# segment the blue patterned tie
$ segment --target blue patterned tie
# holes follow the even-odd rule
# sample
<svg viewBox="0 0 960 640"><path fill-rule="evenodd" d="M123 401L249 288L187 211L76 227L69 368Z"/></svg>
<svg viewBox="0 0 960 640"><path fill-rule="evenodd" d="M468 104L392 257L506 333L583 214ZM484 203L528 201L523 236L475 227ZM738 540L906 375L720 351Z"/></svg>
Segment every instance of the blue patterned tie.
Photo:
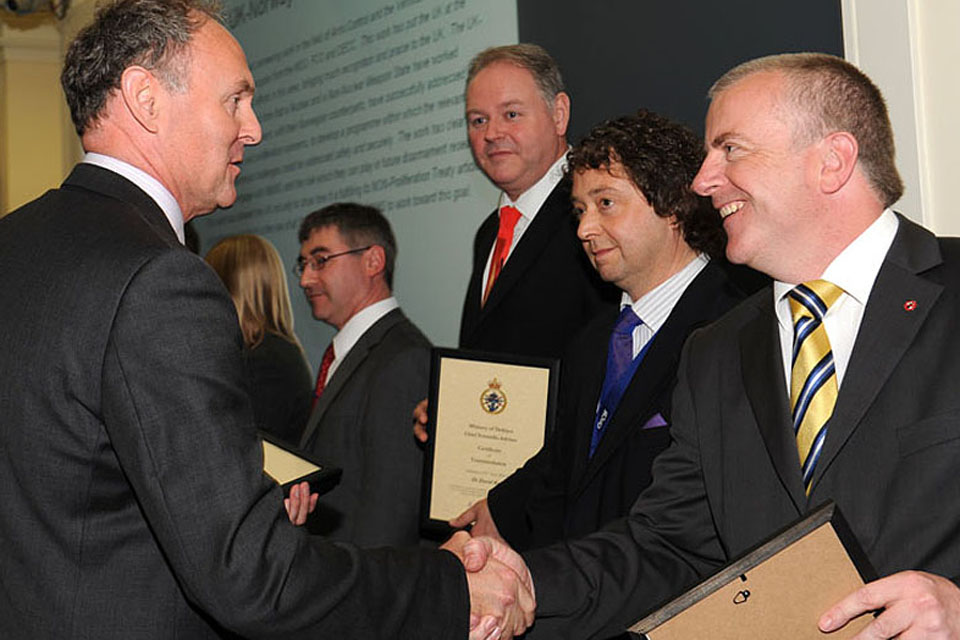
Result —
<svg viewBox="0 0 960 640"><path fill-rule="evenodd" d="M618 405L627 385L632 378L640 359L640 353L635 361L633 354L633 332L642 322L629 305L622 310L609 340L607 365L594 425L589 454L592 457L602 437L609 419Z"/></svg>

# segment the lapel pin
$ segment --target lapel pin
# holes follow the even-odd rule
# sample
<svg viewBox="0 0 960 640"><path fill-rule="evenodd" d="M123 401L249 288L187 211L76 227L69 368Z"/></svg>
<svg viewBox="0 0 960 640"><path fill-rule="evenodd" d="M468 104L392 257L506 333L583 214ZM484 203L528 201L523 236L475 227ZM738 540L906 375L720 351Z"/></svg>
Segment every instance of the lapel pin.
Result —
<svg viewBox="0 0 960 640"><path fill-rule="evenodd" d="M917 306L917 301L912 299L906 301L903 306L904 310L909 312L915 310Z"/></svg>

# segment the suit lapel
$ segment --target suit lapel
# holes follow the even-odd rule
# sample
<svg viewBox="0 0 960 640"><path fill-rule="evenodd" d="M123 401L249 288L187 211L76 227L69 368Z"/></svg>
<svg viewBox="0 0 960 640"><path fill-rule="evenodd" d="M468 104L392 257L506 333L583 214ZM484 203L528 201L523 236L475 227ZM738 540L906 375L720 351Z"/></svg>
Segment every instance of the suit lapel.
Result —
<svg viewBox="0 0 960 640"><path fill-rule="evenodd" d="M596 408L605 374L609 337L617 317L614 313L604 312L608 319L598 325L589 342L593 347L590 353L590 359L582 365L577 375L581 390L573 425L573 463L568 487L572 489L582 485L584 476L592 466L592 460L588 457L593 425L596 415ZM625 395L631 393L632 382ZM608 432L604 439L612 434Z"/></svg>
<svg viewBox="0 0 960 640"><path fill-rule="evenodd" d="M681 347L676 344L667 345L668 338L658 335L631 380L620 403L610 419L607 429L592 457L588 457L592 425L595 418L595 407L602 385L596 385L593 405L586 403L594 408L587 417L587 424L591 424L591 429L580 429L587 436L579 442L578 459L582 461L582 476L574 476L571 486L575 495L585 488L616 451L620 444L642 425L638 421L645 417L652 417L653 403L669 380L665 379L664 371L669 369L676 352L670 351ZM599 380L604 379L605 365L599 371ZM605 364L607 349L603 349L601 353Z"/></svg>
<svg viewBox="0 0 960 640"><path fill-rule="evenodd" d="M942 286L915 275L941 263L941 258L937 241L933 234L901 217L898 233L878 274L865 310L833 415L828 423L828 430L823 450L812 480L813 488L827 470L845 443L859 426L864 415L913 341L942 291ZM907 301L915 301L915 308L909 312L903 307Z"/></svg>
<svg viewBox="0 0 960 640"><path fill-rule="evenodd" d="M695 327L704 323L706 308L712 305L724 276L717 265L711 262L688 286L655 336L649 349L630 382L619 405L613 415L593 457L588 460L589 430L583 430L587 435L578 449L578 459L584 461L582 478L574 476L575 482L570 485L578 492L584 489L626 438L630 437L647 420L652 417L657 409L656 401L661 395L665 386L672 382L668 372L676 369L676 363L686 338ZM603 380L607 348L600 348L603 358L599 364L598 379ZM587 420L592 424L601 385L597 384L593 401L594 410ZM608 347L609 334L614 324L613 319L609 324L603 347Z"/></svg>
<svg viewBox="0 0 960 640"><path fill-rule="evenodd" d="M496 211L486 218L478 231L474 259L474 263L470 281L468 287L464 306L460 339L461 344L470 342L469 338L474 332L479 323L482 310L480 304L482 283L487 260L497 235L499 223L498 215Z"/></svg>
<svg viewBox="0 0 960 640"><path fill-rule="evenodd" d="M64 188L77 188L96 192L102 195L125 202L135 210L145 222L172 246L182 246L165 214L156 202L136 185L117 173L89 163L79 163L63 183Z"/></svg>
<svg viewBox="0 0 960 640"><path fill-rule="evenodd" d="M367 330L353 346L326 385L320 397L309 418L300 443L300 447L306 447L327 410L360 365L368 356L370 352L383 338L392 327L403 320L404 316L400 309L394 309L382 317Z"/></svg>
<svg viewBox="0 0 960 640"><path fill-rule="evenodd" d="M796 444L792 434L792 426L785 384L777 321L772 308L773 303L771 290L768 286L753 298L757 306L755 317L743 326L739 338L744 387L773 466L799 512L804 512L806 501Z"/></svg>
<svg viewBox="0 0 960 640"><path fill-rule="evenodd" d="M480 326L491 313L507 296L510 291L523 277L525 273L537 260L556 233L562 232L561 225L570 223L569 192L562 181L554 189L541 207L509 257L496 281L484 306L480 309L474 329ZM483 254L477 271L480 275L474 297L470 304L475 302L479 306L480 290L484 269L499 223L493 229L493 238L488 245L488 251Z"/></svg>
<svg viewBox="0 0 960 640"><path fill-rule="evenodd" d="M570 224L569 192L561 181L552 191L525 232L504 266L492 289L481 314L481 320L505 298L508 293L522 278L526 270L534 264L555 233L562 232L561 225Z"/></svg>

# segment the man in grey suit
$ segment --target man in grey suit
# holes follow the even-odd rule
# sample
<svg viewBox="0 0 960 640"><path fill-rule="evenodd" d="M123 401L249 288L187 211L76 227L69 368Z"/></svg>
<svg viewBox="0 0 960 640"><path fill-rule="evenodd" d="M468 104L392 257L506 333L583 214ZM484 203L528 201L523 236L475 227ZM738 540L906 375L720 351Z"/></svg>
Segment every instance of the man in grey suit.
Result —
<svg viewBox="0 0 960 640"><path fill-rule="evenodd" d="M707 155L693 184L695 191L711 197L728 233L727 257L769 274L775 281L713 325L693 334L684 349L673 406L672 445L654 463L652 486L638 498L627 518L586 539L524 555L537 593L538 617L530 638L603 637L640 618L645 611L706 575L828 499L834 499L880 577L809 620L810 632L834 630L865 613L867 626L856 638L957 638L960 634L960 473L960 339L960 241L937 237L889 209L903 191L894 160L893 135L881 93L862 72L841 59L821 54L793 54L757 59L731 70L714 85L706 125ZM520 563L504 548L488 540L467 553L494 549L497 557ZM866 612L883 609L875 619Z"/></svg>
<svg viewBox="0 0 960 640"><path fill-rule="evenodd" d="M466 580L458 558L446 551L420 550L363 552L309 535L286 521L280 488L262 472L263 457L242 375L241 338L234 306L215 273L182 246L182 222L235 201L234 183L247 145L258 144L262 131L251 106L255 84L239 44L217 21L210 5L198 0L124 0L104 6L68 49L62 78L72 117L88 154L61 186L0 220L0 592L0 638L213 638L217 637L464 638L471 614L493 614L473 631L476 637L522 624L530 597L521 587L507 600L483 596L492 582L511 581L509 569Z"/></svg>
<svg viewBox="0 0 960 640"><path fill-rule="evenodd" d="M427 391L431 345L421 331L404 315L391 291L397 250L395 238L388 222L377 208L354 203L334 203L310 214L302 222L298 235L302 246L296 267L300 283L315 318L338 329L324 355L317 383L318 393L300 445L345 472L339 486L319 499L317 512L308 520L309 530L365 547L416 544L419 539L419 507L422 454L411 433L407 416Z"/></svg>

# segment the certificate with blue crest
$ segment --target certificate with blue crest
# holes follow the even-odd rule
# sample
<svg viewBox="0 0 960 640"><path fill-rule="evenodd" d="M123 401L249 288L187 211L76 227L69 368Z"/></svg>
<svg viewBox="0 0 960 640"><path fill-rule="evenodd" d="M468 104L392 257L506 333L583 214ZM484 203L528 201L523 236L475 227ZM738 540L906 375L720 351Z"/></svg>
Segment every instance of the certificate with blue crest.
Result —
<svg viewBox="0 0 960 640"><path fill-rule="evenodd" d="M546 435L553 427L560 362L553 359L520 357L442 348L433 348L427 431L430 435L425 456L421 510L424 529L440 534L448 533L447 521L457 516L478 500L486 496L488 490L521 466L543 446Z"/></svg>

